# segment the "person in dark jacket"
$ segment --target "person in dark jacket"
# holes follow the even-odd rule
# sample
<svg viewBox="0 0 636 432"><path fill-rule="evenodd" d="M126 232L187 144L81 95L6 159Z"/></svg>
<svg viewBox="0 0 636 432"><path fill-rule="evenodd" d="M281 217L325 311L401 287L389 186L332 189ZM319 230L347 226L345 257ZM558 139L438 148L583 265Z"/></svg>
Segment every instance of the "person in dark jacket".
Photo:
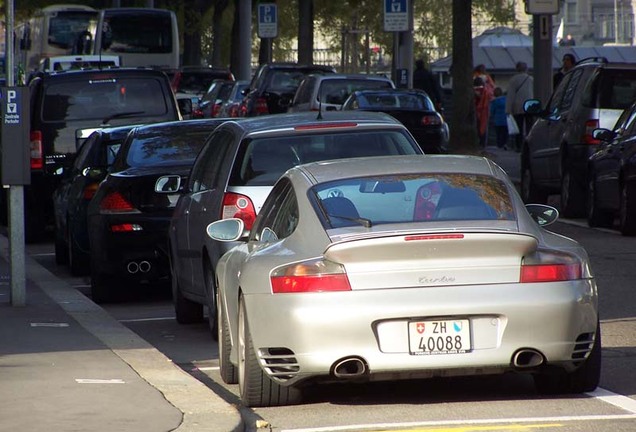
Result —
<svg viewBox="0 0 636 432"><path fill-rule="evenodd" d="M441 91L438 83L433 74L425 67L425 62L421 59L416 60L416 67L413 76L413 88L424 90L429 96L433 102L437 110L441 112L442 108L442 100Z"/></svg>
<svg viewBox="0 0 636 432"><path fill-rule="evenodd" d="M562 68L554 74L553 79L553 89L554 91L564 76L569 70L573 68L576 62L574 55L570 53L563 54L562 63Z"/></svg>

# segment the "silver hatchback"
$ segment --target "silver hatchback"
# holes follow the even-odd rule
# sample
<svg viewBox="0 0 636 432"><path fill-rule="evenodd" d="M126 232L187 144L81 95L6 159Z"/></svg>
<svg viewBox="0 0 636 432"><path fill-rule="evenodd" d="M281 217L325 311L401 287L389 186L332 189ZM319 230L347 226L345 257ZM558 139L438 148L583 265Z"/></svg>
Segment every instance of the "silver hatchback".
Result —
<svg viewBox="0 0 636 432"><path fill-rule="evenodd" d="M173 298L177 320L180 324L203 320L203 307L208 306L210 324L213 328L216 323L216 286L214 271L221 256L234 245L210 240L206 235L206 225L220 219L241 218L249 231L266 198L278 178L290 168L308 162L367 156L410 155L422 154L422 150L405 126L387 114L355 111L323 113L320 117L315 113L279 114L225 122L214 131L199 154L192 168L185 194L179 198L170 224L169 235Z"/></svg>

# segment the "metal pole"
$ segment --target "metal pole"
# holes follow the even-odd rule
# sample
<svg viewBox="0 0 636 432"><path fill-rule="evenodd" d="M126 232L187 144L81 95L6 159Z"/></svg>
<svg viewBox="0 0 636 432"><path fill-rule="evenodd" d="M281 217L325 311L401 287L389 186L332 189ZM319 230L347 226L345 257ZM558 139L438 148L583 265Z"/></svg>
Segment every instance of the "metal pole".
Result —
<svg viewBox="0 0 636 432"><path fill-rule="evenodd" d="M26 306L26 300L25 248L24 233L24 186L13 185L8 188L9 249L10 263L10 278L11 288L10 299L12 306ZM15 86L14 73L14 54L13 50L14 42L14 7L13 0L8 0L6 4L6 26L5 31L6 51L6 80L8 88ZM8 145L8 143L3 143L3 145Z"/></svg>
<svg viewBox="0 0 636 432"><path fill-rule="evenodd" d="M546 104L552 92L552 60L553 56L552 37L552 15L533 15L533 44L534 96L541 100L542 104Z"/></svg>
<svg viewBox="0 0 636 432"><path fill-rule="evenodd" d="M243 80L249 80L251 77L251 26L252 0L239 0L239 50L238 79Z"/></svg>

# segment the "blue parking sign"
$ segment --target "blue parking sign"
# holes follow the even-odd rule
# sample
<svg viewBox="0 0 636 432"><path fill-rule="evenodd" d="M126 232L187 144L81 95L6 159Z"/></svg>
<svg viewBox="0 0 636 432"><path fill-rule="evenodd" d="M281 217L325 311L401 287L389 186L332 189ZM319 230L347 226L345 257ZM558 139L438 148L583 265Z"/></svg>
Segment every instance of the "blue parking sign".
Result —
<svg viewBox="0 0 636 432"><path fill-rule="evenodd" d="M408 7L407 0L384 0L384 30L389 31L400 32L409 30Z"/></svg>
<svg viewBox="0 0 636 432"><path fill-rule="evenodd" d="M277 5L274 3L262 3L258 5L258 36L261 38L273 38L277 37Z"/></svg>

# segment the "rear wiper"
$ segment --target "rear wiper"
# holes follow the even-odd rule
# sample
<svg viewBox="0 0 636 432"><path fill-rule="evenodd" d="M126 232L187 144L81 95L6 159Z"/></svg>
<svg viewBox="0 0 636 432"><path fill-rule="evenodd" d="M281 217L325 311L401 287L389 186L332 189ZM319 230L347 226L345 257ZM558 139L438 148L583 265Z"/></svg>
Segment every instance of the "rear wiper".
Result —
<svg viewBox="0 0 636 432"><path fill-rule="evenodd" d="M107 125L110 120L120 118L124 118L137 115L145 114L145 111L133 111L129 112L123 112L111 115L102 120L102 125Z"/></svg>
<svg viewBox="0 0 636 432"><path fill-rule="evenodd" d="M371 228L372 226L372 222L370 219L357 217L359 218L335 215L327 213L327 215L330 219L332 217L346 220L354 222L365 227L366 228Z"/></svg>

